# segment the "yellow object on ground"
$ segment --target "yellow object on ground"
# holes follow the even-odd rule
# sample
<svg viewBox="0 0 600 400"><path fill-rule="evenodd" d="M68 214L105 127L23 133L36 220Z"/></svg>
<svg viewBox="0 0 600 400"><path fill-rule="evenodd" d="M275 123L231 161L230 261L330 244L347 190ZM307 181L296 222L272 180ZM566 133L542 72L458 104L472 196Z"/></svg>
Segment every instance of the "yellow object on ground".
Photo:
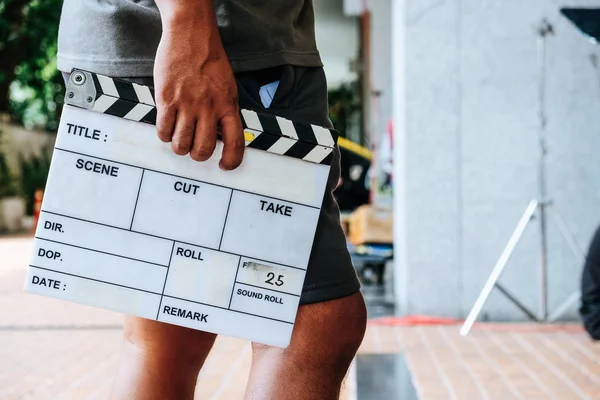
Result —
<svg viewBox="0 0 600 400"><path fill-rule="evenodd" d="M357 246L366 243L393 244L393 215L392 210L388 209L376 208L368 203L356 209L351 215L349 219L349 233L348 238L350 243Z"/></svg>
<svg viewBox="0 0 600 400"><path fill-rule="evenodd" d="M370 160L372 157L372 152L368 149L362 146L343 137L338 137L337 143L339 147L345 149L354 153L366 159Z"/></svg>

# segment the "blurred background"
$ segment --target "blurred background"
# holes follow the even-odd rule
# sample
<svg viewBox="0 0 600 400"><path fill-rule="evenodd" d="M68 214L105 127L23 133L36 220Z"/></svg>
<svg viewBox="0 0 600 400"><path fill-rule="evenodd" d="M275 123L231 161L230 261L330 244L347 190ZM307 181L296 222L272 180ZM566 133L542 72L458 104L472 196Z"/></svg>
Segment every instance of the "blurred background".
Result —
<svg viewBox="0 0 600 400"><path fill-rule="evenodd" d="M367 335L346 382L343 398L374 399L600 399L600 349L594 339L600 338L600 266L590 261L592 239L600 223L600 46L600 3L596 0L313 0L317 21L317 37L328 80L330 116L341 136L342 176L336 194L355 267L361 279L370 317ZM56 68L56 40L61 0L2 0L0 8L0 270L0 399L106 398L118 352L121 318L111 313L20 293L49 165L64 94L62 79ZM249 353L245 343L223 337L218 342L206 372L201 373L197 398L241 399L240 385L230 383L246 379Z"/></svg>

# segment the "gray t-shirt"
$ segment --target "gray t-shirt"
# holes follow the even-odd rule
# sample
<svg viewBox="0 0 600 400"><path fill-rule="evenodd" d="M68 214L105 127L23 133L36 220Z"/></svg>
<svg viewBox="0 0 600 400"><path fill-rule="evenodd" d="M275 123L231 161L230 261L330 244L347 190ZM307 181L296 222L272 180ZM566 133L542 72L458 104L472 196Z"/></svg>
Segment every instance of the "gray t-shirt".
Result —
<svg viewBox="0 0 600 400"><path fill-rule="evenodd" d="M67 72L77 68L116 77L152 76L155 54L162 32L160 14L153 0L64 0L59 30L58 69ZM313 0L213 0L222 40L234 72L255 70L285 64L310 67L322 65L315 41Z"/></svg>

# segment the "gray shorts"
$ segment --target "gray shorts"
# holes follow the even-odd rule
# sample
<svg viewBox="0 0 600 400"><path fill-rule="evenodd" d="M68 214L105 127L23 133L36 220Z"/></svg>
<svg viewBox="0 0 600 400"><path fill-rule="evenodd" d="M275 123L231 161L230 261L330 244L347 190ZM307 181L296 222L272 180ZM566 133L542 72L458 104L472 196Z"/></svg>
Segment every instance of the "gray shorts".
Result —
<svg viewBox="0 0 600 400"><path fill-rule="evenodd" d="M322 67L299 67L286 65L266 70L240 73L236 75L240 108L249 109L281 116L289 119L302 121L332 128L332 124L328 117L327 88L325 73ZM301 305L331 300L354 294L361 288L347 249L345 236L341 227L339 209L332 192L337 185L340 175L340 153L336 147L334 154L306 276L300 300ZM269 108L265 109L260 101L259 90L260 86L278 79L279 85ZM144 85L153 86L152 77L128 79Z"/></svg>

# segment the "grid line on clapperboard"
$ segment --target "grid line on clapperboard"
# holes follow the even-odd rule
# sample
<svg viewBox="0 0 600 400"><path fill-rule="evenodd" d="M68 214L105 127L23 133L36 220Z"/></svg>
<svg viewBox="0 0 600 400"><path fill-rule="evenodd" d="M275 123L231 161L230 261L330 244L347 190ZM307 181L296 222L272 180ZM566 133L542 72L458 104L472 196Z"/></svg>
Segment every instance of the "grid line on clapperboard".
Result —
<svg viewBox="0 0 600 400"><path fill-rule="evenodd" d="M87 220L85 219L55 212L45 210L41 210L41 212L67 218L78 220L84 222L103 226L124 231L147 236L169 241L173 241L185 245L204 248L206 249L236 256L241 256L249 259L273 264L302 271L306 271L306 269L281 263L263 259L257 257L236 253L231 252L193 243L173 239L152 234L128 229L99 222ZM114 254L109 255L118 256ZM139 261L142 262L146 261Z"/></svg>
<svg viewBox="0 0 600 400"><path fill-rule="evenodd" d="M164 281L162 290L161 297L157 311L157 314L156 319L158 320L160 312L160 309L162 305L162 301L164 297L164 293L166 286L167 281L173 254L174 252L175 245L176 241L173 241L172 248L169 259L167 270Z"/></svg>
<svg viewBox="0 0 600 400"><path fill-rule="evenodd" d="M121 284L110 282L105 281L98 279L80 275L66 272L59 271L52 269L31 264L30 263L30 267L61 274L78 278L83 279L89 280L108 285L116 286L132 290L160 296L160 293L144 289L136 288L129 286Z"/></svg>
<svg viewBox="0 0 600 400"><path fill-rule="evenodd" d="M320 206L314 206L300 203L271 196L240 189L235 189L219 184L203 181L196 179L161 171L122 162L78 152L57 147L54 149L74 154L118 164L145 170L169 176L176 177L217 187L224 188L230 190L234 190L238 192L246 193L271 199L311 208L316 209L320 209Z"/></svg>
<svg viewBox="0 0 600 400"><path fill-rule="evenodd" d="M233 285L228 306L230 309L232 301L234 292L235 290L235 283L237 282L237 278L239 271L239 270L241 263L241 256L238 261L238 264L236 270L236 274L234 280L234 285Z"/></svg>
<svg viewBox="0 0 600 400"><path fill-rule="evenodd" d="M232 199L234 190L232 189L231 189L230 196L224 221L218 248L219 252L221 249L221 247L223 239L229 212Z"/></svg>
<svg viewBox="0 0 600 400"><path fill-rule="evenodd" d="M282 291L274 289L269 289L259 286L246 283L242 282L235 282L243 285L260 289L268 290L274 292L282 294L284 294L296 297L300 297L300 295L298 295ZM237 276L236 274L236 278L237 280Z"/></svg>
<svg viewBox="0 0 600 400"><path fill-rule="evenodd" d="M39 236L35 236L34 239L36 239L54 243L66 246L99 253L112 256L126 259L147 264L149 264L161 267L168 268L168 265L165 265L157 263L125 256L120 255L107 252L99 250L92 249L81 246L71 244L45 238ZM67 216L62 216L65 217ZM90 221L85 221L88 222Z"/></svg>
<svg viewBox="0 0 600 400"><path fill-rule="evenodd" d="M130 225L130 230L132 230L133 225L138 202L144 177L145 169L142 169L142 174L140 179L140 183L139 185L135 203L133 212Z"/></svg>
<svg viewBox="0 0 600 400"><path fill-rule="evenodd" d="M291 322L274 318L256 314L251 313L233 309L223 307L199 302L173 296L168 295L164 295L164 297L179 300L203 305L220 309L227 311L229 311L247 315L254 316L275 321L290 324L295 324Z"/></svg>
<svg viewBox="0 0 600 400"><path fill-rule="evenodd" d="M170 298L187 302L211 307L233 312L257 317L284 323L289 324L293 324L293 322L286 321L270 317L246 312L215 305L168 295L161 295L161 293L153 292L148 290L136 288L125 285L104 281L97 279L79 275L55 270L30 264L28 265L30 267L51 272L53 272L82 279L93 281L103 284L125 288L131 290L142 292L159 296Z"/></svg>

